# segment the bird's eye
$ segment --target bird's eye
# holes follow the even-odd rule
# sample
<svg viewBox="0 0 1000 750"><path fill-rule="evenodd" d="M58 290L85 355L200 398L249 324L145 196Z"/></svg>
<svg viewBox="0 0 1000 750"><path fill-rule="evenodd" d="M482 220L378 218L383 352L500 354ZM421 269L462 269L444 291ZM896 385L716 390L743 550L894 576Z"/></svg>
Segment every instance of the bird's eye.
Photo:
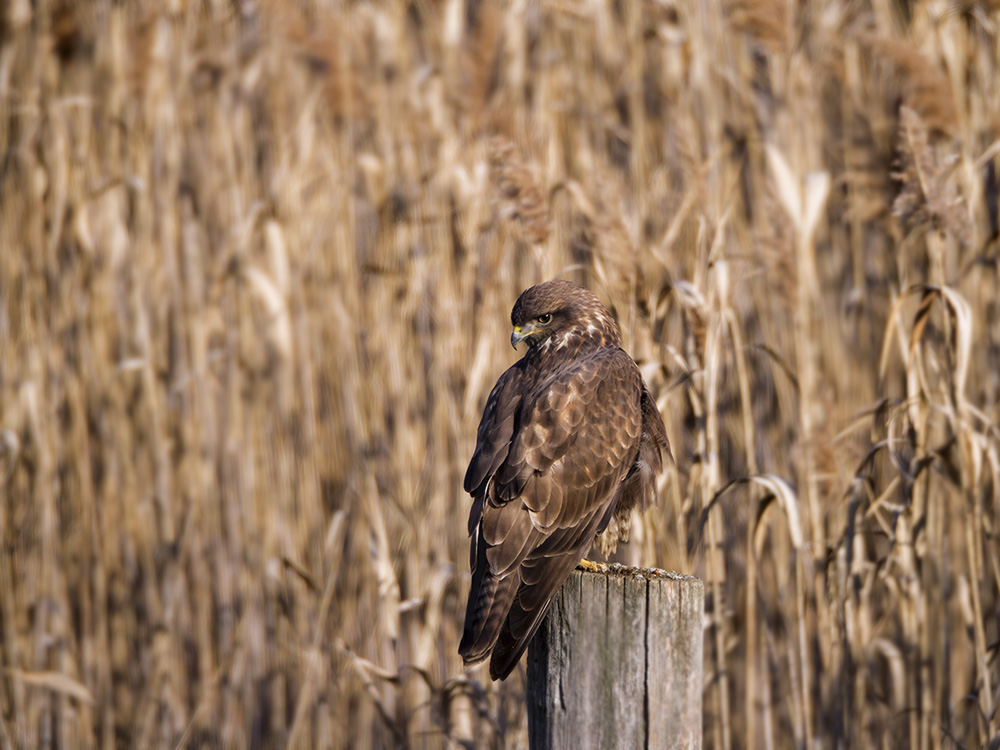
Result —
<svg viewBox="0 0 1000 750"><path fill-rule="evenodd" d="M537 318L538 322L543 325L547 325L551 320L552 316L548 313L541 315Z"/></svg>

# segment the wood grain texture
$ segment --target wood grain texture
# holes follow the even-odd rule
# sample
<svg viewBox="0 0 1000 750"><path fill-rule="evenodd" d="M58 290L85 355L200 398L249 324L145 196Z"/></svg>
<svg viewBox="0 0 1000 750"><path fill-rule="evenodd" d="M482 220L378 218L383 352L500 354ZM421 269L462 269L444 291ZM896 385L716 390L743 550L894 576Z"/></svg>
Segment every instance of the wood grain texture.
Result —
<svg viewBox="0 0 1000 750"><path fill-rule="evenodd" d="M554 600L548 615L528 650L528 698L529 746L535 750L554 748L701 748L703 582L695 578L614 566L608 573L573 572Z"/></svg>

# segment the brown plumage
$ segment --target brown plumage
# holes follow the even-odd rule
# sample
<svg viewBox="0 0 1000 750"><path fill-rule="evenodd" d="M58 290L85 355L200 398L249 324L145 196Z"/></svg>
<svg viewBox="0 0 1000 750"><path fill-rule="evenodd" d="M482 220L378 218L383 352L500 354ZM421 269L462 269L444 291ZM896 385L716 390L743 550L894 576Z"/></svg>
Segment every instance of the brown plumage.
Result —
<svg viewBox="0 0 1000 750"><path fill-rule="evenodd" d="M648 505L655 496L655 481L669 448L661 416L634 360L620 348L619 329L596 295L572 283L556 280L537 285L522 293L512 311L512 344L527 343L528 353L501 376L489 396L478 431L477 444L463 484L474 500L469 522L472 582L459 652L469 665L491 657L490 676L501 680L511 672L544 617L553 596L602 532L611 546L627 533L630 510Z"/></svg>

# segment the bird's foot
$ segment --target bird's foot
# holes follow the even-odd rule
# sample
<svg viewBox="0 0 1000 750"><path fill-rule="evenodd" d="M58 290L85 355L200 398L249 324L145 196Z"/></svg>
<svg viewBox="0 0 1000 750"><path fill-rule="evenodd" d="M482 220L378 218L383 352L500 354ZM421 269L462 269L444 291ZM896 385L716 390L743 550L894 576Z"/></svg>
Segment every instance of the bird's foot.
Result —
<svg viewBox="0 0 1000 750"><path fill-rule="evenodd" d="M608 573L608 566L602 563L594 562L583 558L577 565L577 570L588 571L586 572Z"/></svg>

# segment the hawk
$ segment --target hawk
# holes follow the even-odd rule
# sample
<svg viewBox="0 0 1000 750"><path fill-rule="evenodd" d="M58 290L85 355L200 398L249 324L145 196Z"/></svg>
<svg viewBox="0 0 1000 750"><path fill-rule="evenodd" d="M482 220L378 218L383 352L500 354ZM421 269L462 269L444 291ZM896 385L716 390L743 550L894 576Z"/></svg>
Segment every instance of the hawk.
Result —
<svg viewBox="0 0 1000 750"><path fill-rule="evenodd" d="M618 327L596 295L574 283L554 279L523 291L512 310L512 346L527 343L527 353L501 376L489 396L478 428L477 443L464 480L464 489L474 497L469 522L472 580L459 652L467 665L490 659L490 677L495 680L507 678L543 620L553 596L595 542L606 552L626 538L631 509L646 507L655 497L655 479L670 451L662 418L634 360L622 349Z"/></svg>

